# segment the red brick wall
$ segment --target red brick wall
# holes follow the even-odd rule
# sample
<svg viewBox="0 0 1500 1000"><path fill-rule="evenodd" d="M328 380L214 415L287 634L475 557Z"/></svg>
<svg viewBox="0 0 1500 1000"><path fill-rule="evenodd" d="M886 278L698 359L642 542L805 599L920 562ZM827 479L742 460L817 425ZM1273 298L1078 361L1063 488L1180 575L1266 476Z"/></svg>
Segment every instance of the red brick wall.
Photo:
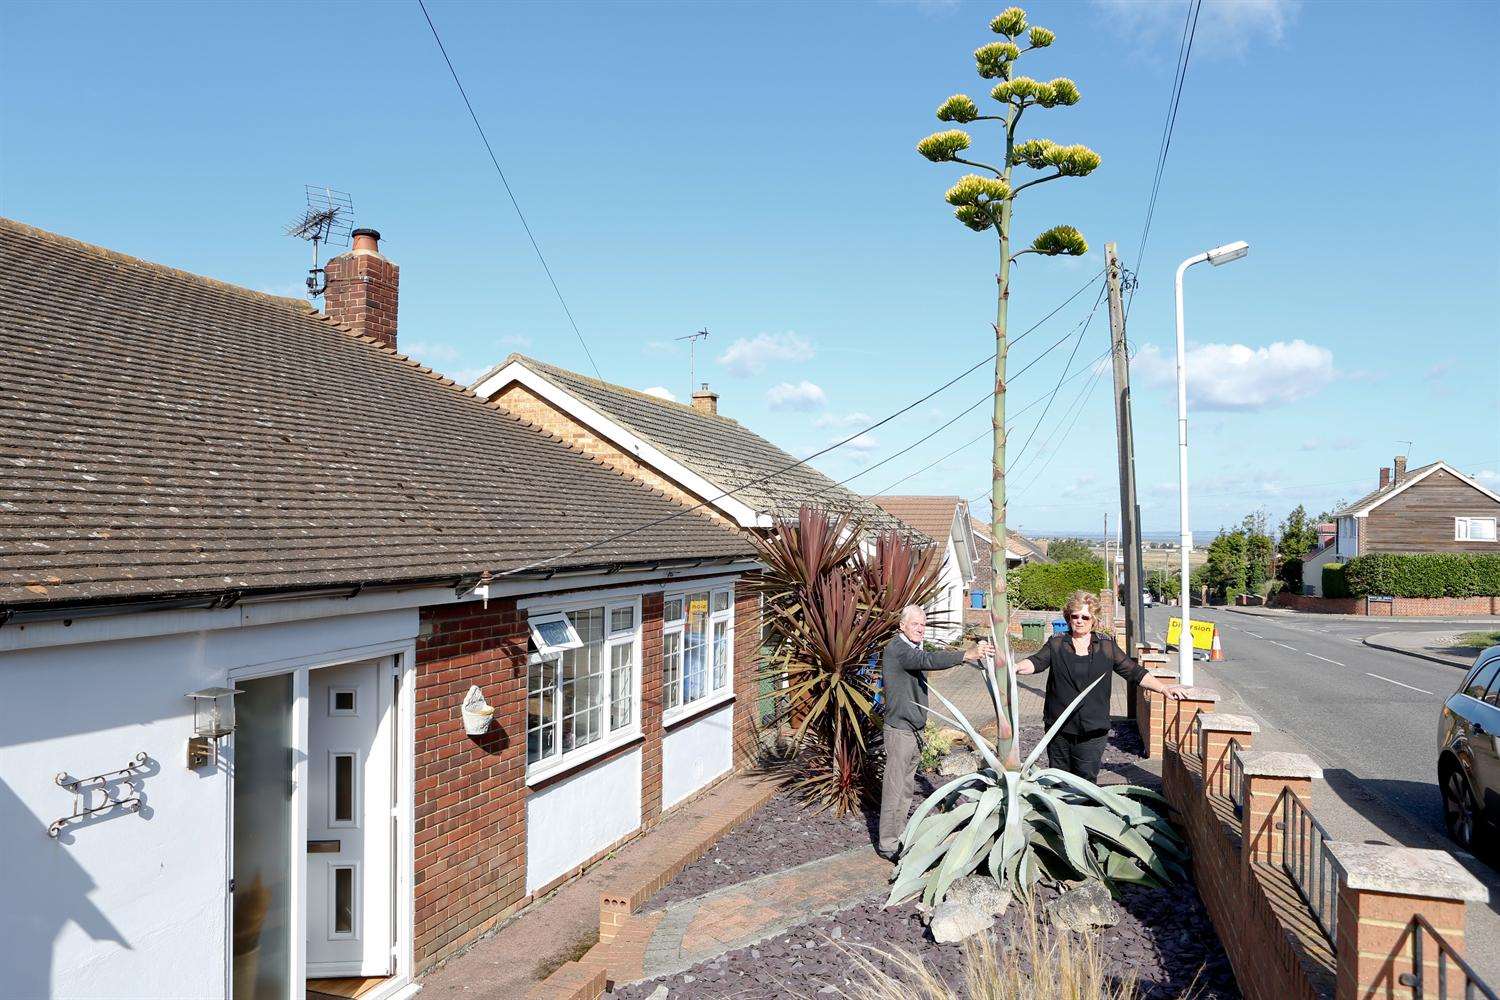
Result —
<svg viewBox="0 0 1500 1000"><path fill-rule="evenodd" d="M337 322L350 327L357 333L375 338L388 347L396 347L397 337L399 267L377 253L351 251L330 259L325 266L326 288L324 299L326 315Z"/></svg>
<svg viewBox="0 0 1500 1000"><path fill-rule="evenodd" d="M1279 593L1272 598L1272 606L1313 613L1343 614L1379 616L1444 617L1465 614L1500 614L1500 597L1436 598L1394 598L1391 602L1369 601L1364 598L1327 598Z"/></svg>
<svg viewBox="0 0 1500 1000"><path fill-rule="evenodd" d="M415 779L415 949L418 969L447 956L513 910L525 893L525 662L527 638L524 616L517 613L514 600L491 601L487 610L477 602L422 609L417 652ZM497 712L489 734L472 738L464 733L458 707L471 684L478 684Z"/></svg>
<svg viewBox="0 0 1500 1000"><path fill-rule="evenodd" d="M642 768L642 804L643 824L649 826L658 820L662 811L662 715L664 702L662 668L662 628L663 598L661 593L645 594L642 601L642 642L641 671L642 729L644 737Z"/></svg>
<svg viewBox="0 0 1500 1000"><path fill-rule="evenodd" d="M734 757L736 767L743 767L752 762L756 751L755 727L759 687L761 632L760 597L750 580L742 577L737 584L735 593L734 670L734 684L736 703L733 725Z"/></svg>

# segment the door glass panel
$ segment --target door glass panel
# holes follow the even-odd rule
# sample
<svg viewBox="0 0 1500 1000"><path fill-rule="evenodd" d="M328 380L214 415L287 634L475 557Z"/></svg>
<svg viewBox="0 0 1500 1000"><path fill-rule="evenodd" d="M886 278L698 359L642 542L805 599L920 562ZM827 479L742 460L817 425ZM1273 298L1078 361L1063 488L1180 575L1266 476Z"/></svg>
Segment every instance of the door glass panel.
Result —
<svg viewBox="0 0 1500 1000"><path fill-rule="evenodd" d="M292 725L292 675L279 676L236 682L243 692L236 700L237 721L232 765L234 791L232 997L236 1000L283 1000L292 993L290 935L294 922L289 907L289 879L292 859L291 814L293 742Z"/></svg>
<svg viewBox="0 0 1500 1000"><path fill-rule="evenodd" d="M332 819L335 823L354 823L354 781L354 765L355 759L353 754L335 754L333 758L332 793L333 812Z"/></svg>
<svg viewBox="0 0 1500 1000"><path fill-rule="evenodd" d="M354 922L354 903L355 891L354 868L346 866L334 868L333 893L333 933L339 935L352 935Z"/></svg>

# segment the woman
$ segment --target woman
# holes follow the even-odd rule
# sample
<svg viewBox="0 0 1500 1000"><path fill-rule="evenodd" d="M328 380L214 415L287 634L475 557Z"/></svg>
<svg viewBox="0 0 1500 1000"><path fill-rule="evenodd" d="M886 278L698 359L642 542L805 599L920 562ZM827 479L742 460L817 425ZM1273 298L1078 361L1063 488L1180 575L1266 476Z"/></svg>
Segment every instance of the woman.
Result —
<svg viewBox="0 0 1500 1000"><path fill-rule="evenodd" d="M1081 589L1072 594L1064 608L1070 632L1052 637L1035 654L1017 664L1018 675L1049 670L1043 717L1048 730L1079 694L1110 670L1150 691L1160 692L1178 701L1184 696L1181 688L1164 685L1120 649L1112 639L1097 637L1092 633L1098 616L1098 597ZM1049 766L1072 773L1092 782L1096 780L1110 725L1110 683L1100 683L1083 699L1048 745Z"/></svg>

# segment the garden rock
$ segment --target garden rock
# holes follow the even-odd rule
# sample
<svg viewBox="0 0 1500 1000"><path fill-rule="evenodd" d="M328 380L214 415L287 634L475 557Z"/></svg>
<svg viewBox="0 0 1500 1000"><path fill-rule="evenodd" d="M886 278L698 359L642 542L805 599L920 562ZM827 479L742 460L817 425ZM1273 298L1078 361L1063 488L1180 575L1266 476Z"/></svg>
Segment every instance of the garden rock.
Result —
<svg viewBox="0 0 1500 1000"><path fill-rule="evenodd" d="M994 915L985 907L973 902L945 900L935 908L929 928L934 940L939 943L955 943L987 930L993 925Z"/></svg>
<svg viewBox="0 0 1500 1000"><path fill-rule="evenodd" d="M649 995L648 1000L667 1000L669 995L667 986L661 984Z"/></svg>
<svg viewBox="0 0 1500 1000"><path fill-rule="evenodd" d="M1003 890L993 878L982 876L968 876L957 880L950 886L946 897L947 901L974 905L993 916L999 916L1005 912L1011 900L1009 892Z"/></svg>
<svg viewBox="0 0 1500 1000"><path fill-rule="evenodd" d="M1112 927L1119 923L1122 911L1101 882L1089 882L1064 891L1046 907L1047 913L1054 925L1068 930L1083 931L1093 928Z"/></svg>
<svg viewBox="0 0 1500 1000"><path fill-rule="evenodd" d="M937 741L945 742L954 750L970 748L970 742L967 735L960 730L949 727L945 727L938 730L936 737Z"/></svg>
<svg viewBox="0 0 1500 1000"><path fill-rule="evenodd" d="M976 753L968 751L955 751L946 755L939 761L938 768L939 775L945 777L955 777L974 773L980 769L980 759Z"/></svg>

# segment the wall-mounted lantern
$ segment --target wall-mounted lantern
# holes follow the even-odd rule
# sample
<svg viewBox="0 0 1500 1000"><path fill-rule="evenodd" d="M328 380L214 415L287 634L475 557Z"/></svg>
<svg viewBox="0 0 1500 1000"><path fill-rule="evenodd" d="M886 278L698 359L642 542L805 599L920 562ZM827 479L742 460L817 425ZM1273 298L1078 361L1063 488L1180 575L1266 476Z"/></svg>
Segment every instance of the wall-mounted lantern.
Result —
<svg viewBox="0 0 1500 1000"><path fill-rule="evenodd" d="M191 770L218 764L219 742L235 730L234 696L244 691L223 687L212 687L189 693L185 696L193 701L194 709L193 735L188 742L187 764Z"/></svg>

